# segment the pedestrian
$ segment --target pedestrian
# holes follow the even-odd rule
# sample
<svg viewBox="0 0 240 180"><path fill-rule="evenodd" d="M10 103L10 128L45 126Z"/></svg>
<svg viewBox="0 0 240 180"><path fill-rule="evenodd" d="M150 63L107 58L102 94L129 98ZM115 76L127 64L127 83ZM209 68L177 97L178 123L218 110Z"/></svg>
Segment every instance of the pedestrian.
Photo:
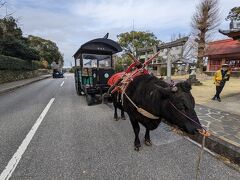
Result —
<svg viewBox="0 0 240 180"><path fill-rule="evenodd" d="M216 93L214 97L213 96L212 100L216 100L217 99L220 103L221 101L220 94L222 91L225 85L226 81L229 81L230 75L229 65L227 64L222 64L222 65L221 69L215 72L214 77L214 83L216 86Z"/></svg>

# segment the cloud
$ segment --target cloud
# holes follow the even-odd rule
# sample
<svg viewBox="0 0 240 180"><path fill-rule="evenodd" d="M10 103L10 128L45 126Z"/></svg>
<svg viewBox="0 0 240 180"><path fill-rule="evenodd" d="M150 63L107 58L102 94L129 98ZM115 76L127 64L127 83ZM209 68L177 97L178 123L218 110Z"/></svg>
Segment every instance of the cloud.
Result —
<svg viewBox="0 0 240 180"><path fill-rule="evenodd" d="M105 29L106 27L123 28L127 28L132 27L133 19L136 27L141 28L150 28L148 29L157 28L162 28L175 27L189 24L189 19L181 17L190 17L194 9L193 6L197 0L185 0L185 7L188 11L181 9L182 5L182 1L178 0L172 1L174 0L166 1L153 0L145 1L147 0L132 1L128 1L118 0L114 1L106 0L96 3L91 1L85 2L76 3L72 9L73 13L81 17L91 18L96 25L89 28L92 29L96 26L100 29Z"/></svg>
<svg viewBox="0 0 240 180"><path fill-rule="evenodd" d="M55 41L64 55L65 65L68 67L73 60L72 56L77 49L85 42L94 38L103 37L108 31L111 38L116 40L116 35L122 32L131 31L133 28L133 19L134 21L134 29L153 32L160 40L167 41L171 40L171 35L180 33L187 34L191 33L190 21L191 23L191 17L199 0L125 0L93 0L89 1L85 0L43 0L39 1L27 0L8 0L8 8L10 12L15 12L14 16L19 18L20 25L25 35L31 34ZM220 4L222 20L221 29L227 29L229 23L224 20L231 8L235 6L239 6L239 0L220 0ZM216 32L216 38L225 38ZM0 15L4 14L5 10L0 10Z"/></svg>

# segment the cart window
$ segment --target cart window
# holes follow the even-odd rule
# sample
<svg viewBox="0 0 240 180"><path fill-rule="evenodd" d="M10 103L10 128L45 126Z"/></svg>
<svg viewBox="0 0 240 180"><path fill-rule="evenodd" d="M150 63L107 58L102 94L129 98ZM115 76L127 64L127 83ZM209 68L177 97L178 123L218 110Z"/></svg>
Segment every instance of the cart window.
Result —
<svg viewBox="0 0 240 180"><path fill-rule="evenodd" d="M84 54L82 55L83 63L83 67L97 67L97 59L92 55L88 54Z"/></svg>
<svg viewBox="0 0 240 180"><path fill-rule="evenodd" d="M111 57L108 57L102 60L99 60L99 68L110 68L111 66Z"/></svg>
<svg viewBox="0 0 240 180"><path fill-rule="evenodd" d="M84 54L82 55L83 63L83 67L92 67L107 68L111 68L111 55L104 55L88 54Z"/></svg>
<svg viewBox="0 0 240 180"><path fill-rule="evenodd" d="M83 67L97 67L97 60L93 59L83 59Z"/></svg>

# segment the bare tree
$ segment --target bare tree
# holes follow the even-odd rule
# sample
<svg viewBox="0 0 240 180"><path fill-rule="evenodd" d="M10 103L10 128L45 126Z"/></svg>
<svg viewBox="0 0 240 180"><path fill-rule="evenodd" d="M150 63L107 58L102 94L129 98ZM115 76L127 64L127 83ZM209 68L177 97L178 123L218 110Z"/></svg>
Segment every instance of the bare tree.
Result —
<svg viewBox="0 0 240 180"><path fill-rule="evenodd" d="M196 12L194 14L192 18L192 22L191 24L194 30L194 33L196 37L195 40L197 44L197 64L198 68L199 68L201 72L203 67L204 62L203 59L206 47L206 44L210 37L212 33L218 27L220 23L219 8L219 1L217 0L202 0L196 8Z"/></svg>
<svg viewBox="0 0 240 180"><path fill-rule="evenodd" d="M5 18L12 16L14 13L15 12L10 13L8 12L7 1L5 0L0 0L0 9L3 8L5 8L5 16L2 17ZM1 19L1 15L0 17Z"/></svg>
<svg viewBox="0 0 240 180"><path fill-rule="evenodd" d="M5 1L1 0L0 1L0 8L2 7L7 3Z"/></svg>
<svg viewBox="0 0 240 180"><path fill-rule="evenodd" d="M192 34L188 35L179 33L178 35L174 34L171 35L171 41L173 41L186 37L188 37L188 41L182 46L182 52L180 56L180 57L175 58L175 60L179 60L179 58L185 61L186 62L187 62L191 63L196 62L197 50L197 43L195 42L195 38Z"/></svg>
<svg viewBox="0 0 240 180"><path fill-rule="evenodd" d="M191 63L196 63L197 51L197 43L195 41L194 36L190 35L187 37L189 37L188 40L183 47L183 59L188 62Z"/></svg>

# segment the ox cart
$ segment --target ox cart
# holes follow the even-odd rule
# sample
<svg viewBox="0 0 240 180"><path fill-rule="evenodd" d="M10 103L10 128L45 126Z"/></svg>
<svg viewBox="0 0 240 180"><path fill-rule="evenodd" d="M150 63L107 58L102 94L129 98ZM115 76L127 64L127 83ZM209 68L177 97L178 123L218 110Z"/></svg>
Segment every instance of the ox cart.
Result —
<svg viewBox="0 0 240 180"><path fill-rule="evenodd" d="M86 100L88 105L92 105L94 103L102 101L102 95L108 91L109 87L107 83L110 77L114 74L113 61L113 54L123 51L119 44L112 40L107 38L108 34L103 38L100 38L89 41L82 45L73 56L75 60L75 83L76 91L78 95L86 95Z"/></svg>

